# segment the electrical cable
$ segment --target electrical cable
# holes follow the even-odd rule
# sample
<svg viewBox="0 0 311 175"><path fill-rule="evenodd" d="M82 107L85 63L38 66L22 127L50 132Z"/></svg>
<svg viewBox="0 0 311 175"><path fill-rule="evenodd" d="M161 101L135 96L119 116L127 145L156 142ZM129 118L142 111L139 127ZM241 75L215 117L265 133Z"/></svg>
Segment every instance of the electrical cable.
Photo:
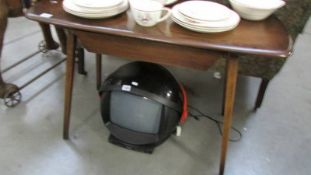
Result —
<svg viewBox="0 0 311 175"><path fill-rule="evenodd" d="M220 120L214 118L206 114L205 114L198 109L190 105L188 105L188 108L192 110L197 113L199 114L193 114L193 113L189 111L189 116L190 116L196 119L197 120L199 120L199 117L204 117L216 123L216 124L221 135L222 137L223 133L221 128L221 124L225 123L224 122ZM235 139L231 138L228 140L231 142L237 142L241 140L242 136L242 134L239 130L232 126L231 129L238 134L238 138Z"/></svg>

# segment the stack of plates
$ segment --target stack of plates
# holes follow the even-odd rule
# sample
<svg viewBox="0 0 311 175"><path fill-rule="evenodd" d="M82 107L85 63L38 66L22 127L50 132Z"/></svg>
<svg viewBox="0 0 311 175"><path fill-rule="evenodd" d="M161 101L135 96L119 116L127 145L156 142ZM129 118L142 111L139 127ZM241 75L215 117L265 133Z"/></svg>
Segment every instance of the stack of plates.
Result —
<svg viewBox="0 0 311 175"><path fill-rule="evenodd" d="M237 13L222 5L214 2L206 1L187 1L180 4L174 6L172 10L172 20L181 26L196 32L211 33L221 32L228 31L234 29L238 25L240 21L240 17Z"/></svg>
<svg viewBox="0 0 311 175"><path fill-rule="evenodd" d="M97 19L100 18L106 18L114 16L119 14L127 10L129 6L128 4L128 0L64 0L63 3L63 9L67 12L73 15L85 18Z"/></svg>

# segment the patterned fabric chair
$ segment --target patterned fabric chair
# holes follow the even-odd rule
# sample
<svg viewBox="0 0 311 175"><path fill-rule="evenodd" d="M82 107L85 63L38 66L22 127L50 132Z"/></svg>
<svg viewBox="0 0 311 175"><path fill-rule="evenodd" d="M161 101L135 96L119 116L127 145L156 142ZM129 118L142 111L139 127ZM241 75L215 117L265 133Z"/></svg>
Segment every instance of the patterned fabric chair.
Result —
<svg viewBox="0 0 311 175"><path fill-rule="evenodd" d="M261 78L262 80L257 97L255 106L255 110L260 107L263 99L266 88L269 82L279 71L282 67L286 60L287 59L266 59L262 57L248 56L242 56L240 59L239 70L239 74ZM275 15L282 21L292 37L294 41L300 32L301 33L305 25L311 14L311 0L285 0L287 5L278 10ZM225 59L219 59L216 63L211 69L220 72L224 72L225 64ZM225 0L225 3L229 6L228 0Z"/></svg>

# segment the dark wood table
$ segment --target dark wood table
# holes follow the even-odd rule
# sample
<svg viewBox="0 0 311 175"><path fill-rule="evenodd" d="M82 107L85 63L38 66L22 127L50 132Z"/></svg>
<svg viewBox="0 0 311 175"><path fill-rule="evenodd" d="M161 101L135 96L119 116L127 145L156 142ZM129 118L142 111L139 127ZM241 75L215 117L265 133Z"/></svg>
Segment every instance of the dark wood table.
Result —
<svg viewBox="0 0 311 175"><path fill-rule="evenodd" d="M277 59L289 56L292 49L292 43L287 31L279 20L274 17L258 22L254 22L242 20L236 29L228 32L209 34L196 33L183 28L169 20L150 28L145 28L135 24L130 11L109 19L93 20L84 19L73 16L64 12L60 0L57 4L47 1L41 1L28 11L26 16L30 19L40 22L52 24L66 28L69 34L67 40L67 58L64 114L64 126L63 135L64 139L69 139L69 126L72 96L74 73L74 50L77 39L89 51L97 54L97 63L100 63L100 54L114 55L136 60L140 60L162 64L185 67L204 70L208 69L218 57L225 57L227 61L226 72L226 81L224 123L221 151L220 169L219 174L224 175L225 163L233 111L239 61L238 56L244 54L265 56L268 59ZM49 13L54 16L51 18L44 18L39 15L43 13ZM97 72L97 80L100 80L100 72Z"/></svg>

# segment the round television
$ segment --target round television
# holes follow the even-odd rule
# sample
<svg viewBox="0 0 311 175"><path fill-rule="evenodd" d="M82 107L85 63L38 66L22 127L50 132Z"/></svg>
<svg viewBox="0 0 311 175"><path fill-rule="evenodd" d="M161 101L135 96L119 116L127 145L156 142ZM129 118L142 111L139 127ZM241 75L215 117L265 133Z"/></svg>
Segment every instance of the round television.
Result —
<svg viewBox="0 0 311 175"><path fill-rule="evenodd" d="M111 134L109 140L110 142L127 148L145 152L152 152L153 148L164 141L174 132L183 112L183 95L181 87L172 74L162 66L157 64L142 62L133 62L122 66L110 75L103 83L100 90L101 100L101 114L104 122Z"/></svg>

